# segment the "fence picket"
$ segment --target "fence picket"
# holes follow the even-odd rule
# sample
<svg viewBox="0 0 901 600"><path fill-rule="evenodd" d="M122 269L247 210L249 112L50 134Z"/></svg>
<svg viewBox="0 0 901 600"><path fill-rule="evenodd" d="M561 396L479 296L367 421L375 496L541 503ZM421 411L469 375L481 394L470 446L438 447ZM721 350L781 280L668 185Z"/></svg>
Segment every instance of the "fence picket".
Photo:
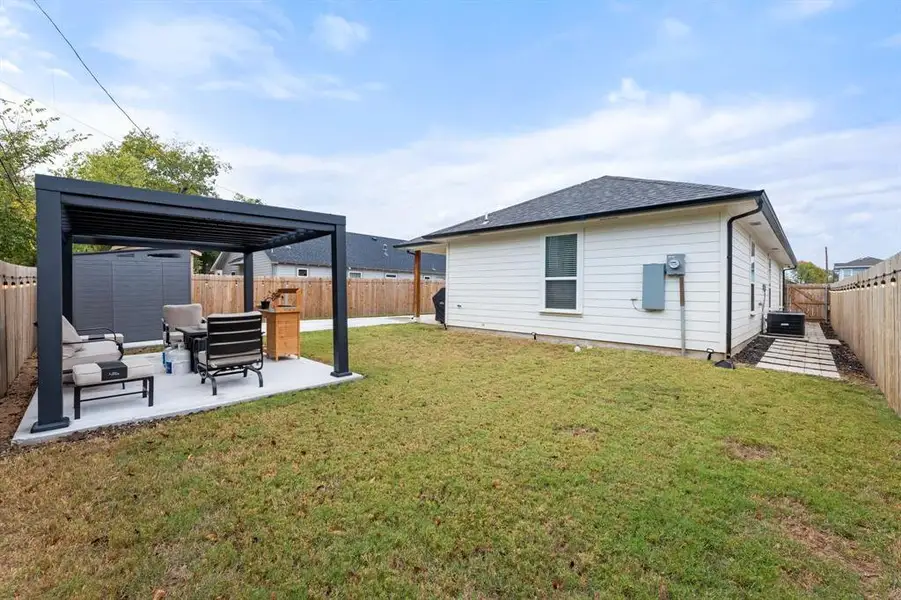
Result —
<svg viewBox="0 0 901 600"><path fill-rule="evenodd" d="M352 317L387 316L413 314L413 281L398 279L347 279L348 315ZM302 319L328 318L332 316L331 280L293 277L255 277L254 282L254 301L257 305L268 294L282 287L298 287L302 294ZM238 312L243 311L243 277L198 274L193 276L193 302L203 304L203 314ZM444 281L423 281L420 310L424 315L434 312L431 297L444 285Z"/></svg>
<svg viewBox="0 0 901 600"><path fill-rule="evenodd" d="M0 261L0 397L4 396L25 360L34 352L36 340L34 325L36 318L36 269L7 263Z"/></svg>
<svg viewBox="0 0 901 600"><path fill-rule="evenodd" d="M901 252L862 273L853 277L844 279L831 285L829 294L831 322L839 337L847 343L864 365L885 395L890 406L901 416L901 281Z"/></svg>

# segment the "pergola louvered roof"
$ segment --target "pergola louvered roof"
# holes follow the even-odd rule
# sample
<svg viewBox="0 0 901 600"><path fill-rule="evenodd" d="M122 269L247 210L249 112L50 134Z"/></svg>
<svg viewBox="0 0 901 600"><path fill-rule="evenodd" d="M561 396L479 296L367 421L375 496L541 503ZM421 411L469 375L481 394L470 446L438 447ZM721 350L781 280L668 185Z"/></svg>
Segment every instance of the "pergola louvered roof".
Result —
<svg viewBox="0 0 901 600"><path fill-rule="evenodd" d="M62 231L78 243L128 245L140 245L158 248L186 248L252 252L294 243L327 235L345 224L345 216L252 204L206 197L185 195L64 178L38 175L35 180L36 188L59 193L62 210Z"/></svg>

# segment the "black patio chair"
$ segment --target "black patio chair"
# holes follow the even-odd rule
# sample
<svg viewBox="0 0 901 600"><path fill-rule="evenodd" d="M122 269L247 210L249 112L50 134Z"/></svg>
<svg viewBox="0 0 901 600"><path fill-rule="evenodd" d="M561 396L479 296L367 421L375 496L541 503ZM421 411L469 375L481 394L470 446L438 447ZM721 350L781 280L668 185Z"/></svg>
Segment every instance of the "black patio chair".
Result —
<svg viewBox="0 0 901 600"><path fill-rule="evenodd" d="M216 376L243 373L245 378L250 370L257 374L259 381L259 387L263 387L263 379L261 371L263 364L262 333L262 314L256 311L233 314L215 314L207 316L207 337L203 339L195 339L194 350L197 371L200 375L202 385L208 378L212 385L212 394L217 395Z"/></svg>

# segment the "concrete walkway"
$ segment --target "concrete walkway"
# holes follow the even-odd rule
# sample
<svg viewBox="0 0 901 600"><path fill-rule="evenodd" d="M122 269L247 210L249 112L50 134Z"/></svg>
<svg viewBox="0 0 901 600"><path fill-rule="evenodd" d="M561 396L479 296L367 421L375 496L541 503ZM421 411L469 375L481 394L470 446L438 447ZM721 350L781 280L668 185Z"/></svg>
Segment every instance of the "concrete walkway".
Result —
<svg viewBox="0 0 901 600"><path fill-rule="evenodd" d="M798 339L788 338L776 338L773 343L756 366L760 368L813 375L836 379L840 378L829 346L837 340L827 340L818 323L806 323L805 338Z"/></svg>

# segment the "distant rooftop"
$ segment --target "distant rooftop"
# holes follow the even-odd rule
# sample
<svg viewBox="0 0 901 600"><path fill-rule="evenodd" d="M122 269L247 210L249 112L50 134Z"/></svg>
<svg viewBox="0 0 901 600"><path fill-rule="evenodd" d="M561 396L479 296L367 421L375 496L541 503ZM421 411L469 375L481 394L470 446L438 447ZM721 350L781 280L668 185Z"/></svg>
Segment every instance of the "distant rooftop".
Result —
<svg viewBox="0 0 901 600"><path fill-rule="evenodd" d="M883 262L882 259L866 256L844 263L835 263L833 268L851 268L870 267Z"/></svg>

